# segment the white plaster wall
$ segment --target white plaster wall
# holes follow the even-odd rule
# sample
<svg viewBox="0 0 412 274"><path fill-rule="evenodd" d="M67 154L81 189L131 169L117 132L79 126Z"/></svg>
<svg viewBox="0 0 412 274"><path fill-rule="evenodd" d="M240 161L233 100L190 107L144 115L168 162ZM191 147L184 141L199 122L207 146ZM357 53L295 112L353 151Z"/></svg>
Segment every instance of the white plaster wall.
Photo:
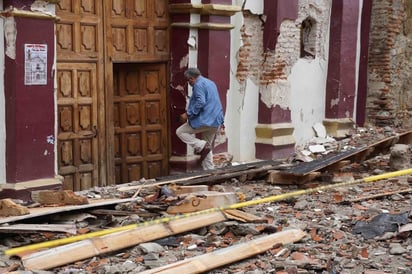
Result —
<svg viewBox="0 0 412 274"><path fill-rule="evenodd" d="M4 51L5 50L1 50L0 59L0 184L4 184L6 181L6 169L5 160L6 156L5 145L6 140L5 123L5 107L4 84ZM3 26L4 22L3 18L0 18L0 32L2 36L0 40L0 49L4 49L4 30ZM3 10L3 1L0 1L0 10Z"/></svg>
<svg viewBox="0 0 412 274"><path fill-rule="evenodd" d="M259 87L250 80L246 80L246 87L241 87L236 78L237 64L237 53L242 45L242 41L240 32L240 28L243 24L243 16L240 11L231 17L231 22L235 27L231 32L231 51L230 64L231 68L230 81L230 86L227 95L227 100L225 120L226 133L228 140L228 153L233 155L233 162L243 162L250 161L255 159L255 129L258 119L258 109ZM263 0L256 0L252 1L246 1L245 9L249 9L254 12L261 14L263 11ZM243 5L244 0L234 0L231 4L239 6Z"/></svg>
<svg viewBox="0 0 412 274"><path fill-rule="evenodd" d="M316 135L312 127L317 123L322 123L325 117L326 86L328 65L329 43L330 16L332 0L299 0L299 11L298 22L302 22L308 15L317 20L318 31L316 36L318 40L315 59L310 59L300 58L293 66L288 79L291 84L291 101L290 105L291 113L291 118L294 131L293 135L297 146L303 145Z"/></svg>
<svg viewBox="0 0 412 274"><path fill-rule="evenodd" d="M316 59L312 60L300 59L293 67L290 75L288 79L291 84L291 99L290 104L292 124L294 128L293 136L297 145L303 144L309 140L314 136L314 132L312 126L318 122L322 122L325 116L325 106L327 67L327 60L323 59Z"/></svg>

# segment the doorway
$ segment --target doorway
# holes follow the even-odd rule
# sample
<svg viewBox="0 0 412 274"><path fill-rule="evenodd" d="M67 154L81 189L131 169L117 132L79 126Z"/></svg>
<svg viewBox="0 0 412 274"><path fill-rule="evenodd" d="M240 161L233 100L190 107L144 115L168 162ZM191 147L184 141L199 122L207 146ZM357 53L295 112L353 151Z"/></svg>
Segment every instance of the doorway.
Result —
<svg viewBox="0 0 412 274"><path fill-rule="evenodd" d="M56 24L57 78L57 124L58 174L64 177L63 188L76 191L118 183L125 183L143 178L151 178L168 174L169 144L167 101L167 63L169 59L169 24L167 8L168 0L61 0L56 5L56 13L60 19Z"/></svg>

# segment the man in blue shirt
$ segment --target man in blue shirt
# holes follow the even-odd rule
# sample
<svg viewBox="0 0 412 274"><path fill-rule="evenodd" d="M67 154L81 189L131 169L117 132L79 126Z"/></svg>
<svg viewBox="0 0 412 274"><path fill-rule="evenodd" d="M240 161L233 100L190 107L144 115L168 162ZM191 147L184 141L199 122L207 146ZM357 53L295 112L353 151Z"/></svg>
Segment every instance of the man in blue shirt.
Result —
<svg viewBox="0 0 412 274"><path fill-rule="evenodd" d="M196 154L200 154L199 162L200 162L204 170L214 169L212 149L216 133L223 124L224 120L223 108L221 103L216 84L212 81L202 76L200 71L196 68L189 68L183 73L189 83L192 87L192 96L190 97L186 112L180 115L180 120L185 123L176 129L176 135L185 143L192 146ZM201 139L196 137L197 132L201 134Z"/></svg>

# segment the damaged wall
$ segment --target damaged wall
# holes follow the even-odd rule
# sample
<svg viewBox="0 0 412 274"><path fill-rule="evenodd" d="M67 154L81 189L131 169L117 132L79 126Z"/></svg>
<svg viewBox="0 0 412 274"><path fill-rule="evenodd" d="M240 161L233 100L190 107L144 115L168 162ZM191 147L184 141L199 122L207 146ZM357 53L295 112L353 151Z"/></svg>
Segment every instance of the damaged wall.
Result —
<svg viewBox="0 0 412 274"><path fill-rule="evenodd" d="M235 160L240 161L254 159L254 148L253 143L256 138L254 129L258 121L257 113L260 93L262 102L269 108L277 106L287 111L291 109L294 131L293 135L298 144L304 142L311 138L314 134L312 126L324 118L324 111L325 91L327 72L329 36L329 24L331 0L314 1L300 0L299 5L298 20L283 20L280 26L280 33L278 37L275 50L264 51L263 42L263 31L266 18L263 12L263 1L246 1L242 12L232 18L232 23L237 27L231 32L232 38L231 86L228 95L228 102L226 114L226 126L229 139L229 152L234 155ZM311 55L301 53L301 32L302 22L309 18L314 24L310 30L311 34L306 38L312 49ZM236 5L242 5L244 1L237 1Z"/></svg>
<svg viewBox="0 0 412 274"><path fill-rule="evenodd" d="M238 13L232 17L232 24L236 26L231 32L231 75L230 88L227 94L227 102L225 122L227 135L229 140L228 145L228 150L234 157L234 161L246 161L255 158L255 152L254 143L256 138L254 129L257 123L258 97L259 93L258 76L258 70L262 61L262 46L263 40L262 23L258 16L263 12L263 1L247 1L243 13ZM242 6L243 1L237 1L236 5Z"/></svg>
<svg viewBox="0 0 412 274"><path fill-rule="evenodd" d="M308 36L313 37L311 42L314 46L313 55L304 54L301 49L301 45L294 49L294 54L298 54L298 59L294 62L288 79L291 84L291 104L290 104L292 119L292 123L294 127L294 137L297 144L302 144L312 137L314 133L312 126L324 119L325 115L325 108L326 82L328 70L329 32L331 0L324 0L320 1L299 1L299 5L298 18L295 24L288 23L289 28L285 26L285 30L299 34L300 30L304 29L301 23L310 18L314 23L309 31L313 32Z"/></svg>
<svg viewBox="0 0 412 274"><path fill-rule="evenodd" d="M28 6L29 2L21 3L22 7L13 6L16 2L4 2L7 9L1 12L4 17L5 50L4 63L5 124L5 163L5 180L12 185L15 183L34 180L41 178L55 178L55 146L54 142L55 122L55 99L54 95L55 80L53 76L55 39L54 17L42 12L34 11ZM27 157L27 152L30 152L30 157Z"/></svg>
<svg viewBox="0 0 412 274"><path fill-rule="evenodd" d="M367 108L367 117L369 122L378 126L395 126L412 127L412 80L410 76L412 72L412 66L410 61L412 52L412 1L396 0L377 0L373 2L372 10L371 27L369 51L369 74Z"/></svg>

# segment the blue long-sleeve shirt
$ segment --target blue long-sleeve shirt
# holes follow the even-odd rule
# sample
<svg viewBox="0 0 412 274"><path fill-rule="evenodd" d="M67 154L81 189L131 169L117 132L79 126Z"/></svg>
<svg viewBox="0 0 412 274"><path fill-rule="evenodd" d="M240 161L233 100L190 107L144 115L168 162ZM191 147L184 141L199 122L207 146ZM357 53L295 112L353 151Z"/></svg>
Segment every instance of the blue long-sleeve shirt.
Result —
<svg viewBox="0 0 412 274"><path fill-rule="evenodd" d="M202 76L199 76L193 86L192 93L187 110L188 119L190 124L192 128L198 128L203 126L216 127L223 125L224 121L223 107L221 103L216 85L213 81Z"/></svg>

